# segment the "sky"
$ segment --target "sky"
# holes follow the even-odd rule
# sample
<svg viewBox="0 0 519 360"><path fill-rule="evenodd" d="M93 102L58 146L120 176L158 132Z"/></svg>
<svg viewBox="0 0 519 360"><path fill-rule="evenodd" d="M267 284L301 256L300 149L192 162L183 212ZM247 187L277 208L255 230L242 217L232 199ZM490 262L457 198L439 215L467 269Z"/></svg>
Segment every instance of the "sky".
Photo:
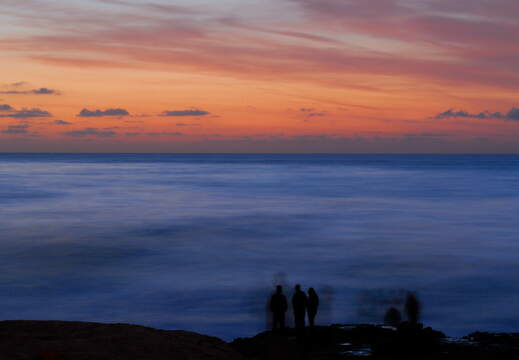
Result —
<svg viewBox="0 0 519 360"><path fill-rule="evenodd" d="M519 153L519 1L513 0L243 0L2 0L0 19L0 152L120 152L355 153Z"/></svg>

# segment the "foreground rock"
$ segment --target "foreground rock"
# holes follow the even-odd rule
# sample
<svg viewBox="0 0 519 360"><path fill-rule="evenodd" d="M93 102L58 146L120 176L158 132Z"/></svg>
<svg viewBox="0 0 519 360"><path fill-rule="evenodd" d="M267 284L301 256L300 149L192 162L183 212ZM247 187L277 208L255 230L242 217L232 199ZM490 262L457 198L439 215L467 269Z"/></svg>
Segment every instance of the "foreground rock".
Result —
<svg viewBox="0 0 519 360"><path fill-rule="evenodd" d="M0 321L0 359L5 360L131 360L221 360L241 360L242 356L221 339L184 331L174 331L158 330L136 325L54 321Z"/></svg>
<svg viewBox="0 0 519 360"><path fill-rule="evenodd" d="M298 339L293 329L288 329L282 333L264 332L252 338L245 338L237 339L231 343L246 359L255 360L299 360L364 359L399 360L403 359L416 360L458 360L462 359L481 360L519 360L519 334L499 334L475 333L463 338L447 338L442 333L429 328L405 323L397 328L368 325L337 325L325 327L317 327L312 331L308 330L303 340Z"/></svg>
<svg viewBox="0 0 519 360"><path fill-rule="evenodd" d="M428 360L519 360L519 334L507 334L475 333L463 338L447 338L441 333L430 328L404 323L397 328L368 325L335 325L310 329L299 339L293 328L282 332L263 332L251 338L236 339L230 345L216 338L189 332L160 330L135 325L53 321L0 321L0 360L174 360L331 360L335 359Z"/></svg>

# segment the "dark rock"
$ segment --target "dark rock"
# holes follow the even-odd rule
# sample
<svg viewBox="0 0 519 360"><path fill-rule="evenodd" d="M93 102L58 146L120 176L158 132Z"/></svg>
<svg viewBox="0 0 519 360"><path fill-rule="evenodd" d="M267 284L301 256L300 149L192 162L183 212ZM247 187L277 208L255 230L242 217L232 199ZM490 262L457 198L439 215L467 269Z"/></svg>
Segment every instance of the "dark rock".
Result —
<svg viewBox="0 0 519 360"><path fill-rule="evenodd" d="M243 357L223 341L217 338L184 331L176 331L158 330L136 325L54 321L0 321L0 359L5 360L138 360L220 360L239 360Z"/></svg>
<svg viewBox="0 0 519 360"><path fill-rule="evenodd" d="M326 327L316 327L313 331L307 330L304 344L298 342L293 329L288 329L284 332L264 332L252 338L241 338L234 341L230 344L247 359L254 360L290 360L294 359L317 360L345 359L416 360L519 360L519 334L500 334L474 333L464 339L458 339L446 338L444 334L429 327L424 328L422 324L404 322L397 327L369 325L334 325Z"/></svg>

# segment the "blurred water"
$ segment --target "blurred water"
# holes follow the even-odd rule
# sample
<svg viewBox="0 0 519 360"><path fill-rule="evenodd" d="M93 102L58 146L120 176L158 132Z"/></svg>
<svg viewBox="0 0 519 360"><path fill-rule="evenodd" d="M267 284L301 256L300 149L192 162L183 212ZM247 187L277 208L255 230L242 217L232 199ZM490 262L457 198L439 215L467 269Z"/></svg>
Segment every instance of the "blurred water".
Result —
<svg viewBox="0 0 519 360"><path fill-rule="evenodd" d="M397 304L407 289L417 291L424 304L424 322L455 336L479 329L494 331L519 331L519 314L519 156L339 155L92 155L0 154L0 319L52 319L139 323L156 327L188 329L230 339L254 334L265 327L265 305L274 282L316 288L324 300L321 322L380 322L387 304Z"/></svg>

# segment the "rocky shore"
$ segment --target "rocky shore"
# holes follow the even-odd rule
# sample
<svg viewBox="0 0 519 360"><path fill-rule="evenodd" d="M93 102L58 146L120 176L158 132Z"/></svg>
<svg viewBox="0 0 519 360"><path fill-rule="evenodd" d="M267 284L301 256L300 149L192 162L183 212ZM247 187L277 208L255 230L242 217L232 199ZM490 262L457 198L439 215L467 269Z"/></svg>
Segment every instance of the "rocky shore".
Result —
<svg viewBox="0 0 519 360"><path fill-rule="evenodd" d="M0 360L156 360L240 360L244 358L227 343L217 338L184 331L178 331L158 330L142 326L123 324L107 324L80 322L50 321L0 321Z"/></svg>
<svg viewBox="0 0 519 360"><path fill-rule="evenodd" d="M145 360L282 360L369 359L456 360L460 359L483 360L509 360L519 359L519 334L496 334L477 332L462 338L449 338L440 332L418 325L404 323L397 327L366 325L334 325L309 329L303 337L298 338L292 328L281 332L264 332L250 338L240 338L228 343L217 338L184 331L159 330L136 325L54 321L0 321L0 360Z"/></svg>
<svg viewBox="0 0 519 360"><path fill-rule="evenodd" d="M294 331L290 329L282 333L264 332L252 338L236 339L231 344L247 359L261 360L280 359L303 359L314 360L337 359L376 359L443 360L457 360L461 359L482 360L508 360L519 359L519 334L494 334L478 332L462 338L448 338L442 333L429 328L425 328L420 324L404 323L397 327L366 325L335 325L308 330L304 339L298 339Z"/></svg>

